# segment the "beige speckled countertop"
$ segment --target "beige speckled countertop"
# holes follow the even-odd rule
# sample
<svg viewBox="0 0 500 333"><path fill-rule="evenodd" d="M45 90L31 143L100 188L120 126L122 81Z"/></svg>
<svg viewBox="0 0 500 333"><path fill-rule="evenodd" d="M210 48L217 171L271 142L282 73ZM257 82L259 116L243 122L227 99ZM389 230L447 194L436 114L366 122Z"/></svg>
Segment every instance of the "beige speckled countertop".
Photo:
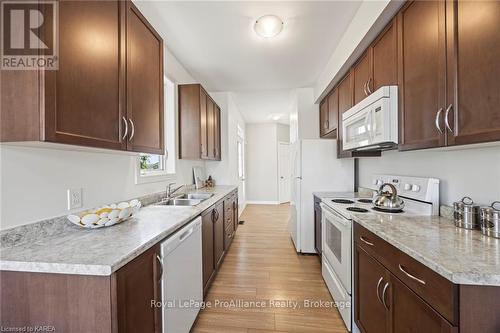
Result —
<svg viewBox="0 0 500 333"><path fill-rule="evenodd" d="M353 220L413 258L436 272L456 284L500 286L500 240L482 235L479 230L466 230L455 227L453 221L446 218L434 216L410 216L359 214L353 213Z"/></svg>
<svg viewBox="0 0 500 333"><path fill-rule="evenodd" d="M57 234L49 235L42 233L30 242L21 242L0 249L0 270L90 275L109 275L139 255L158 242L167 237L238 187L234 186L216 186L216 187L189 192L205 192L214 193L214 196L193 207L149 206L142 208L133 219L108 228L94 229L83 229L73 225L64 227L63 231ZM19 229L29 233L30 226Z"/></svg>

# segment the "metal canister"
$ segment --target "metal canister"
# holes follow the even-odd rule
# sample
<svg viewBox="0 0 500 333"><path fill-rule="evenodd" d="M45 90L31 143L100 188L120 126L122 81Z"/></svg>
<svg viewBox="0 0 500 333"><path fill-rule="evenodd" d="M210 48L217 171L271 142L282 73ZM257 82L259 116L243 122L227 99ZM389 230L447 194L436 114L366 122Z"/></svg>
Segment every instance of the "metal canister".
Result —
<svg viewBox="0 0 500 333"><path fill-rule="evenodd" d="M469 197L465 197L460 201L453 203L454 211L454 218L455 226L466 229L480 229L481 224L480 215L480 206L474 204L474 201Z"/></svg>
<svg viewBox="0 0 500 333"><path fill-rule="evenodd" d="M500 238L500 201L494 201L491 205L487 207L481 208L481 230L483 234L492 237L496 238Z"/></svg>

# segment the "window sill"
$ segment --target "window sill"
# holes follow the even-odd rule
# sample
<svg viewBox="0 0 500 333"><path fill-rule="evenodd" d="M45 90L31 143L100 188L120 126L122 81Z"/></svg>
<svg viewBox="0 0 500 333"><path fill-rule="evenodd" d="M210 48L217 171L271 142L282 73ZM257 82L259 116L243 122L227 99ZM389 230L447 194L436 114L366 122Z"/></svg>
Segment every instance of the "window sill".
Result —
<svg viewBox="0 0 500 333"><path fill-rule="evenodd" d="M167 181L174 182L176 181L176 174L169 174L162 172L153 172L146 174L142 175L138 173L136 173L135 182L136 185L141 184L154 183L159 182L163 182Z"/></svg>

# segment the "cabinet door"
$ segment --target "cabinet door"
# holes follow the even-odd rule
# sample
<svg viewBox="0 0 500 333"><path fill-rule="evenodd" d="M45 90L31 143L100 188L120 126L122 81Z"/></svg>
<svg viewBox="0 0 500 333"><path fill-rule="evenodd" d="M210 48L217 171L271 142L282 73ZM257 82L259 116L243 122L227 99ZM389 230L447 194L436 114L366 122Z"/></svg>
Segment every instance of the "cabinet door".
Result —
<svg viewBox="0 0 500 333"><path fill-rule="evenodd" d="M127 149L132 151L159 154L164 154L163 109L163 42L161 38L133 4L128 0L127 5L127 59L126 63L127 83L127 116L129 123L129 139Z"/></svg>
<svg viewBox="0 0 500 333"><path fill-rule="evenodd" d="M116 273L116 299L118 331L126 333L145 332L161 332L161 308L151 307L151 300L161 301L161 279L162 269L159 261L160 247L156 245L138 257L121 268Z"/></svg>
<svg viewBox="0 0 500 333"><path fill-rule="evenodd" d="M391 306L390 304L391 314L391 333L404 332L426 332L449 333L458 331L453 326L442 317L416 294L407 287L395 276L391 275L390 280Z"/></svg>
<svg viewBox="0 0 500 333"><path fill-rule="evenodd" d="M388 310L390 298L387 293L390 281L390 273L359 246L355 246L354 268L355 298L355 322L363 333L386 333L389 326L389 314ZM393 333L400 332L409 332L407 331L396 331ZM385 299L381 298L385 295Z"/></svg>
<svg viewBox="0 0 500 333"><path fill-rule="evenodd" d="M332 136L336 139L337 133L338 124L339 106L338 91L336 87L330 94L327 99L328 105L328 130L330 133L334 131L335 131Z"/></svg>
<svg viewBox="0 0 500 333"><path fill-rule="evenodd" d="M499 32L500 12L500 1L449 1L447 5L448 52L449 58L447 111L448 115L448 144L465 144L500 140L500 86L498 82L500 75L500 36Z"/></svg>
<svg viewBox="0 0 500 333"><path fill-rule="evenodd" d="M214 258L217 268L220 264L224 254L224 219L223 202L221 202L215 206L214 211L215 211L213 220L214 240Z"/></svg>
<svg viewBox="0 0 500 333"><path fill-rule="evenodd" d="M207 100L208 102L207 94L204 89L200 87L200 134L201 140L200 144L201 150L201 159L208 159L207 131L208 125Z"/></svg>
<svg viewBox="0 0 500 333"><path fill-rule="evenodd" d="M327 133L328 129L328 104L327 97L325 97L320 103L320 136L323 137Z"/></svg>
<svg viewBox="0 0 500 333"><path fill-rule="evenodd" d="M442 121L445 105L446 52L445 45L445 1L414 1L407 4L398 15L398 29L399 33L398 48L399 55L398 76L400 91L400 149L405 150L436 147L445 145L444 125Z"/></svg>
<svg viewBox="0 0 500 333"><path fill-rule="evenodd" d="M232 240L232 238L234 234L234 224L233 217L234 219L233 206L233 199L232 195L225 200L224 201L224 251L227 251Z"/></svg>
<svg viewBox="0 0 500 333"><path fill-rule="evenodd" d="M343 149L343 145L342 140L343 136L342 123L342 116L344 112L351 108L353 104L353 100L351 80L351 75L349 72L342 80L337 87L338 93L338 129L337 154L339 158L347 157L351 157L353 155L349 152L345 152Z"/></svg>
<svg viewBox="0 0 500 333"><path fill-rule="evenodd" d="M214 108L214 150L215 148L214 155L214 159L217 160L221 160L221 143L220 138L221 132L220 134L221 122L221 111L219 107L215 103Z"/></svg>
<svg viewBox="0 0 500 333"><path fill-rule="evenodd" d="M59 1L59 69L55 71L44 71L42 77L45 81L45 123L44 140L53 142L126 150L126 141L122 139L125 126L122 118L125 114L122 102L125 86L123 71L124 51L123 30L125 26L121 17L125 13L120 1L87 1L83 2Z"/></svg>
<svg viewBox="0 0 500 333"><path fill-rule="evenodd" d="M371 81L369 87L371 91L375 91L383 86L392 85L397 85L397 37L395 20L393 20L386 28L373 44L372 49L373 77Z"/></svg>
<svg viewBox="0 0 500 333"><path fill-rule="evenodd" d="M371 50L372 49L368 49L362 57L358 61L353 68L353 84L354 100L354 104L358 103L366 97L369 93L367 86L369 84L371 84L372 76Z"/></svg>
<svg viewBox="0 0 500 333"><path fill-rule="evenodd" d="M214 123L215 119L215 103L208 96L207 101L207 143L208 159L214 159L215 157L215 145L214 147L215 141L214 139L215 135L215 127Z"/></svg>
<svg viewBox="0 0 500 333"><path fill-rule="evenodd" d="M202 244L203 278L203 286L205 290L210 279L215 271L214 256L214 235L213 210L209 210L202 215Z"/></svg>

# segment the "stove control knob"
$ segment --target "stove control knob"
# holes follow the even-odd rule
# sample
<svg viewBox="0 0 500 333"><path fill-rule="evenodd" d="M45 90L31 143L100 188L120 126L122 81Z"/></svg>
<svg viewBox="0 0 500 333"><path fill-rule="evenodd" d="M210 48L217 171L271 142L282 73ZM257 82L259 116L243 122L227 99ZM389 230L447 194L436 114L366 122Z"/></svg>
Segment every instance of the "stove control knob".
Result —
<svg viewBox="0 0 500 333"><path fill-rule="evenodd" d="M377 179L376 182L375 186L376 185L378 185L379 186L383 184L383 181L379 179Z"/></svg>
<svg viewBox="0 0 500 333"><path fill-rule="evenodd" d="M414 192L419 192L420 190L420 186L418 185L412 185L411 191L412 190Z"/></svg>
<svg viewBox="0 0 500 333"><path fill-rule="evenodd" d="M407 184L404 185L404 190L409 191L411 190L412 186L412 185L407 183Z"/></svg>

